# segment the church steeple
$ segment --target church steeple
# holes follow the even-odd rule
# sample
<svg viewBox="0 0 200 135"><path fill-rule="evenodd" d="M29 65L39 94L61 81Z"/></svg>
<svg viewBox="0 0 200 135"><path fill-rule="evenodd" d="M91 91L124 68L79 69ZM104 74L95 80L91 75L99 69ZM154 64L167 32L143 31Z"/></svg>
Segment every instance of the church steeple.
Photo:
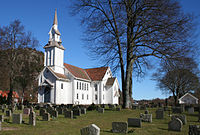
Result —
<svg viewBox="0 0 200 135"><path fill-rule="evenodd" d="M57 16L57 9L55 9L55 12L53 25L58 25Z"/></svg>
<svg viewBox="0 0 200 135"><path fill-rule="evenodd" d="M48 45L47 43L44 47L45 51L45 55L44 66L48 66L52 68L55 72L59 73L64 74L64 65L63 67L64 59L64 52L65 48L61 45L62 42L60 37L61 35L58 29L57 11L57 10L58 9L55 9L54 20L53 19L53 24L49 32L49 38Z"/></svg>

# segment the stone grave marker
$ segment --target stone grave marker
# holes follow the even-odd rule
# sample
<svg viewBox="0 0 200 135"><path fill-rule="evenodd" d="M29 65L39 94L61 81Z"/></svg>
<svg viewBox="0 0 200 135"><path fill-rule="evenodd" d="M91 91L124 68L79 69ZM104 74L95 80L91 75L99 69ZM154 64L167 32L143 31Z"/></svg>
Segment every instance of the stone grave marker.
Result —
<svg viewBox="0 0 200 135"><path fill-rule="evenodd" d="M182 121L178 118L171 120L168 124L168 130L175 131L181 131L182 129L182 125L183 127Z"/></svg>
<svg viewBox="0 0 200 135"><path fill-rule="evenodd" d="M58 111L54 110L52 110L51 113L51 117L57 118L58 116Z"/></svg>
<svg viewBox="0 0 200 135"><path fill-rule="evenodd" d="M188 135L200 135L200 125L189 125L189 130Z"/></svg>
<svg viewBox="0 0 200 135"><path fill-rule="evenodd" d="M163 109L160 109L156 110L156 119L164 119L164 110Z"/></svg>
<svg viewBox="0 0 200 135"><path fill-rule="evenodd" d="M142 126L141 119L139 118L128 118L128 127L141 127Z"/></svg>
<svg viewBox="0 0 200 135"><path fill-rule="evenodd" d="M151 124L152 120L152 114L140 114L140 117L143 122L150 122Z"/></svg>
<svg viewBox="0 0 200 135"><path fill-rule="evenodd" d="M33 125L34 127L36 124L36 116L35 112L31 112L29 116L29 125Z"/></svg>
<svg viewBox="0 0 200 135"><path fill-rule="evenodd" d="M188 107L188 113L190 114L194 114L194 107L190 107L189 109Z"/></svg>
<svg viewBox="0 0 200 135"><path fill-rule="evenodd" d="M82 135L100 135L100 128L95 125L96 124L92 124L88 126L84 128L83 128L80 130L81 134Z"/></svg>
<svg viewBox="0 0 200 135"><path fill-rule="evenodd" d="M14 124L21 124L22 122L22 114L21 113L19 114L14 114L12 115L12 119Z"/></svg>
<svg viewBox="0 0 200 135"><path fill-rule="evenodd" d="M43 121L50 121L50 114L48 113L44 113L42 117L43 119Z"/></svg>
<svg viewBox="0 0 200 135"><path fill-rule="evenodd" d="M187 120L185 115L174 115L170 118L173 120L177 118L178 118L182 121L183 125L187 124Z"/></svg>
<svg viewBox="0 0 200 135"><path fill-rule="evenodd" d="M61 107L57 107L56 109L58 112L58 114L63 114L63 109Z"/></svg>
<svg viewBox="0 0 200 135"><path fill-rule="evenodd" d="M125 135L128 131L128 123L126 122L112 122L112 132L115 133L125 133Z"/></svg>
<svg viewBox="0 0 200 135"><path fill-rule="evenodd" d="M73 115L76 116L81 116L81 109L74 109L73 111Z"/></svg>
<svg viewBox="0 0 200 135"><path fill-rule="evenodd" d="M73 111L65 111L64 114L65 118L69 118L73 119Z"/></svg>
<svg viewBox="0 0 200 135"><path fill-rule="evenodd" d="M98 113L104 113L104 108L98 108Z"/></svg>
<svg viewBox="0 0 200 135"><path fill-rule="evenodd" d="M0 121L3 122L4 122L4 115L0 115Z"/></svg>
<svg viewBox="0 0 200 135"><path fill-rule="evenodd" d="M6 112L6 116L11 117L12 113L11 110L7 110Z"/></svg>
<svg viewBox="0 0 200 135"><path fill-rule="evenodd" d="M46 113L46 110L42 108L40 108L39 113L40 117L41 116L45 115L43 114Z"/></svg>
<svg viewBox="0 0 200 135"><path fill-rule="evenodd" d="M29 115L30 113L30 108L24 108L23 113L24 114Z"/></svg>
<svg viewBox="0 0 200 135"><path fill-rule="evenodd" d="M86 108L81 108L81 114L86 114Z"/></svg>

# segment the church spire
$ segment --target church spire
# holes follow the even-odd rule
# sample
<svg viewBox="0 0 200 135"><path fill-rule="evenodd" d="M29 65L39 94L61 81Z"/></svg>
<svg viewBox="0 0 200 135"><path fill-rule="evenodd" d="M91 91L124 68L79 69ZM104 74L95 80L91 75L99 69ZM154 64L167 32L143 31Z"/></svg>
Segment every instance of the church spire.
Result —
<svg viewBox="0 0 200 135"><path fill-rule="evenodd" d="M55 9L55 12L53 25L56 25L54 24L58 25L57 16L57 9Z"/></svg>

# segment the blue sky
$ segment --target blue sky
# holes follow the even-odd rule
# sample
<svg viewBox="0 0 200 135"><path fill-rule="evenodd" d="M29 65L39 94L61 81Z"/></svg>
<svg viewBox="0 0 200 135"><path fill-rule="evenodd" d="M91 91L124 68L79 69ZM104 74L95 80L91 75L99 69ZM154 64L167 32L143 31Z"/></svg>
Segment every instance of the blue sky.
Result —
<svg viewBox="0 0 200 135"><path fill-rule="evenodd" d="M1 0L0 9L0 26L4 26L9 24L12 20L18 19L21 21L27 31L31 31L35 37L39 40L40 44L39 50L44 51L43 47L48 41L48 33L51 27L53 22L54 12L55 8L57 8L58 18L58 28L61 33L61 37L63 42L63 46L66 48L64 57L64 61L67 63L84 68L88 68L101 66L101 64L96 61L92 61L87 54L87 50L83 48L84 42L80 40L83 31L78 17L73 17L69 15L69 9L67 8L69 4L69 0ZM151 70L147 75L147 76L139 81L134 80L133 87L133 98L137 100L142 99L164 98L170 95L163 95L156 86L155 82L151 80ZM194 13L197 17L197 22L200 22L200 10L199 6L200 4L200 0L180 0L184 11L186 12L190 12ZM121 74L117 74L119 82L121 82L120 75ZM198 36L197 43L200 43L200 36ZM200 27L198 27L197 31L200 32Z"/></svg>

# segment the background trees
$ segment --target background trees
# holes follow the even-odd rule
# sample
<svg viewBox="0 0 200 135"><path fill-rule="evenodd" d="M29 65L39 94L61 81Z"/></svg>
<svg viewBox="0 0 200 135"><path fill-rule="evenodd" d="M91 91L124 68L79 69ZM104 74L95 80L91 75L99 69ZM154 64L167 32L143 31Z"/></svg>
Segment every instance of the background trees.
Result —
<svg viewBox="0 0 200 135"><path fill-rule="evenodd" d="M38 46L38 41L32 36L31 32L25 32L24 27L19 20L14 20L16 21L11 22L8 26L0 27L0 52L1 58L0 56L1 67L0 65L1 71L1 78L8 83L9 86L5 86L4 88L6 88L10 90L10 92L8 96L8 103L10 104L12 101L12 93L14 88L16 89L18 85L19 82L23 82L23 86L22 84L21 87L23 90L28 83L24 81L29 81L30 78L29 75L31 76L34 72L28 65L33 62L33 60L32 62L34 56L32 54L33 50L31 49L26 49L29 48L34 48ZM25 76L24 80L20 77ZM39 65L37 65L32 66L35 67ZM29 71L26 70L31 70Z"/></svg>
<svg viewBox="0 0 200 135"><path fill-rule="evenodd" d="M106 65L110 65L114 71L120 69L121 73L123 104L123 108L129 108L130 98L132 95L132 74L140 75L144 72L144 68L148 67L153 62L152 58L157 58L156 63L160 59L174 59L183 56L191 50L192 46L188 39L190 38L193 27L193 18L189 15L182 12L178 1L170 0L99 0L77 0L72 2L71 11L73 15L79 14L81 18L81 21L85 29L84 38L87 43L86 47L87 47L92 57L102 61Z"/></svg>
<svg viewBox="0 0 200 135"><path fill-rule="evenodd" d="M183 58L182 60L176 61L171 62L169 61L161 65L161 66L158 72L153 75L153 78L157 81L157 85L160 90L164 92L162 93L168 93L173 95L174 100L174 104L176 105L179 98L188 92L196 92L199 90L200 86L198 74L199 74L198 66L193 59L189 58Z"/></svg>

